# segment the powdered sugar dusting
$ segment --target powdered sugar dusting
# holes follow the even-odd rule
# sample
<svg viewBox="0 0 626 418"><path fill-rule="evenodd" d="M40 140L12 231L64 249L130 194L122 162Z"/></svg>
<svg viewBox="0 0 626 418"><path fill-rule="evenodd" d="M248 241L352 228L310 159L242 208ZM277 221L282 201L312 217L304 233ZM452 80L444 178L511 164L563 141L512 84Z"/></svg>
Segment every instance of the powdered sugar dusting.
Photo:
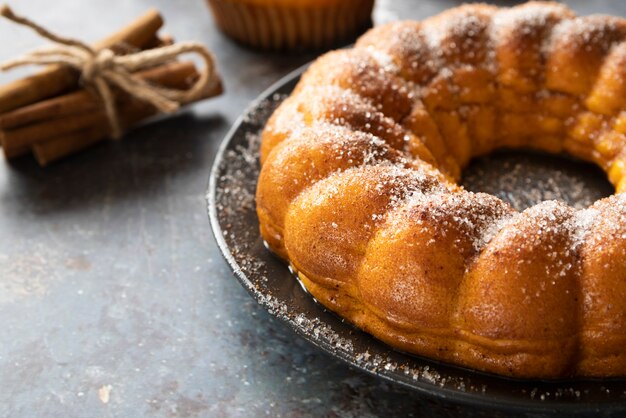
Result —
<svg viewBox="0 0 626 418"><path fill-rule="evenodd" d="M318 285L331 281L354 284L365 278L358 273L365 259L369 260L373 234L391 234L403 246L410 232L419 246L442 245L464 265L468 274L458 279L490 281L501 278L507 288L496 294L506 299L527 290L516 285L524 279L533 281L529 297L546 307L552 297L549 288L571 301L581 269L581 248L595 236L599 208L585 209L596 200L587 193L585 182L554 169L541 178L522 164L507 167L499 178L506 186L495 190L496 196L464 191L448 181L436 168L445 162L453 175L473 157L498 147L533 147L559 153L562 149L611 169L610 180L619 185L619 163L600 158L597 136L599 128L612 130L611 117L583 109L584 96L605 52L622 37L625 26L621 19L606 17L575 18L564 6L533 3L507 10L487 5L464 5L417 24L392 24L389 37L377 29L354 48L331 52L318 59L305 73L289 103L278 111L275 125L284 124L284 144L279 151L289 157L282 160L269 159L264 171L306 186L290 188L293 193L265 193L266 181L259 188L260 208L265 209L265 199L286 202L287 212L266 210L277 231L266 239L280 241L283 227L288 257ZM508 319L492 333L484 332L485 356L478 361L453 347L455 361L492 371L509 361L506 355L496 360L488 353L490 345L497 346L496 338L512 338L521 352L528 350L515 333L516 325ZM387 268L401 282L391 302L376 313L366 302L359 313L346 312L347 319L377 317L394 329L393 307L410 306L411 300L404 273L397 273L393 264ZM363 302L364 295L338 286L330 296L310 288L326 305L333 306L334 298L346 296ZM372 140L350 143L351 130L377 137L402 158L389 158ZM315 159L317 166L289 171L288 159ZM417 268L428 272L436 262L404 254ZM407 59L404 53L423 58L425 71L419 72ZM498 314L493 310L480 315L482 301L471 305L482 322ZM553 315L575 328L569 307ZM443 350L439 342L428 342L416 352ZM543 340L549 332L546 326L543 333L533 330L528 340ZM474 274L480 266L495 263L486 273ZM374 334L387 339L389 331L372 329ZM571 82L567 80L562 68L573 68ZM374 257L370 271L384 264ZM456 275L441 265L442 276ZM552 353L538 353L550 362ZM519 179L527 182L520 187L512 186ZM329 125L343 126L339 128L322 131ZM407 37L407 29L420 34ZM388 41L376 41L376 33ZM494 178L492 172L478 178ZM523 375L521 368L509 372ZM416 45L405 44L410 38Z"/></svg>
<svg viewBox="0 0 626 418"><path fill-rule="evenodd" d="M272 276L268 275L267 257L255 253L258 243L258 232L245 226L241 219L254 217L254 190L259 167L257 162L259 141L258 132L271 112L281 100L282 96L277 96L271 100L261 103L243 121L252 127L244 142L227 153L221 165L222 173L218 182L216 203L224 236L241 271L248 277L252 279L256 297L272 314L328 344L336 352L349 357L354 364L379 374L397 377L401 375L418 385L428 384L468 393L490 396L498 392L498 385L491 386L481 383L484 379L479 375L452 372L440 365L427 365L421 360L415 360L390 351L380 350L380 345L355 345L355 341L359 341L358 331L353 331L345 335L327 321L324 316L294 311L294 307L283 295L268 293L268 284L272 282ZM526 386L517 392L522 396L544 402L552 400L572 400L585 399L590 393L576 385L557 387L539 385L533 388ZM482 247L504 226L518 215L511 217L505 216L493 222L487 222L488 228L483 230L483 239L475 246ZM576 216L577 225L582 231L594 224L592 212L579 211ZM457 218L458 222L473 231L476 224L468 219ZM623 196L617 196L610 201L624 207L625 200ZM417 191L409 194L408 199L425 197ZM443 201L447 191L439 196ZM609 394L603 388L601 392ZM488 176L494 173L484 173Z"/></svg>
<svg viewBox="0 0 626 418"><path fill-rule="evenodd" d="M574 218L573 235L573 246L578 249L585 241L588 235L600 212L597 208L587 208L582 210L577 211Z"/></svg>
<svg viewBox="0 0 626 418"><path fill-rule="evenodd" d="M247 220L255 219L254 192L260 167L258 163L260 131L272 110L283 100L285 96L274 96L268 100L258 103L245 115L243 122L246 129L245 141L226 151L219 167L215 199L216 209L223 237L238 269L250 282L249 289L257 300L271 314L293 326L297 331L321 344L340 357L347 358L357 366L375 373L392 376L406 376L406 380L419 384L426 383L464 392L485 394L489 392L485 384L474 384L471 378L448 375L418 361L404 358L400 355L387 349L381 350L379 344L363 344L364 337L356 336L355 331L345 332L346 324L340 324L341 333L328 320L328 314L321 309L313 312L299 312L292 302L293 290L287 290L287 298L282 292L283 288L291 289L286 281L275 285L275 278L270 275L275 259L262 248L258 248L259 237L257 228L250 229ZM412 171L393 166L389 176L379 184L382 188L386 184L399 188L406 187L406 182L400 179ZM415 181L422 182L425 178L423 174L411 174ZM382 145L376 137L370 136L373 143Z"/></svg>

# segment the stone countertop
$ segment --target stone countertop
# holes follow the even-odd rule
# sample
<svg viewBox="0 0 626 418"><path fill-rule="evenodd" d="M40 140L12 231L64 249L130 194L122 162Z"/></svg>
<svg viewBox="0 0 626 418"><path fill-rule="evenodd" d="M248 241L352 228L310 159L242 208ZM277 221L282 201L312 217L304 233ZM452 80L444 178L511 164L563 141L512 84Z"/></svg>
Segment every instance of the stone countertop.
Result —
<svg viewBox="0 0 626 418"><path fill-rule="evenodd" d="M204 196L209 172L219 143L239 115L258 94L283 75L314 58L312 54L291 56L256 52L242 48L216 31L206 4L200 0L70 1L25 0L12 2L16 10L61 33L95 41L153 6L161 10L166 20L165 30L179 40L201 40L214 52L227 90L224 96L195 105L175 117L159 120L132 131L122 142L108 142L42 170L29 156L10 164L0 161L0 320L4 330L0 337L0 416L90 417L299 416L363 417L368 416L432 416L433 401L356 371L318 351L271 317L252 300L233 277L216 246L209 227ZM404 18L422 18L461 3L453 0L385 1L378 1L374 19L379 23ZM0 20L0 62L42 43L30 31ZM626 3L581 0L569 2L579 13L602 12L625 15ZM460 407L438 405L438 416L456 416ZM0 75L0 84L16 77L17 73Z"/></svg>

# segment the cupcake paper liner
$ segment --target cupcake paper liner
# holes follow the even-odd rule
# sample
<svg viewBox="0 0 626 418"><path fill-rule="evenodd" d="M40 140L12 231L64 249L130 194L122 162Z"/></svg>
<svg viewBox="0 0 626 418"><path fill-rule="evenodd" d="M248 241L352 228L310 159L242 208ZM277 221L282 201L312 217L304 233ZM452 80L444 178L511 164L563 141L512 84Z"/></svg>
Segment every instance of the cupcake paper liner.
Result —
<svg viewBox="0 0 626 418"><path fill-rule="evenodd" d="M331 46L343 40L347 40L371 25L371 16L374 0L340 0L334 5L309 5L299 6L261 5L246 3L235 0L208 0L217 24L222 31L237 41L255 48L270 50L319 49Z"/></svg>

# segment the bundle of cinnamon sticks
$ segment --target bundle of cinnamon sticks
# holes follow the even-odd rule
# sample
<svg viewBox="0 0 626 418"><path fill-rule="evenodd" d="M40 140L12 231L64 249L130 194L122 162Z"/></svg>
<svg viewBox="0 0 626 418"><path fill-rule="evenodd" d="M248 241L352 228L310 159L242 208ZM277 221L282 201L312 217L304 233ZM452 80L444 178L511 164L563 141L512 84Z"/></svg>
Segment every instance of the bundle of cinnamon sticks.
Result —
<svg viewBox="0 0 626 418"><path fill-rule="evenodd" d="M111 133L111 126L100 98L91 91L81 87L79 73L67 66L53 65L34 75L0 86L0 143L7 160L32 152L42 166L90 146L109 137ZM97 50L108 48L117 52L145 50L172 44L172 38L157 34L164 22L157 10L151 10L109 37L92 46ZM137 72L140 78L163 87L182 90L190 88L198 79L199 73L192 61L171 61ZM123 127L128 128L157 113L153 106L127 94L120 89L114 89L115 104ZM222 94L222 83L218 80L209 84L194 101Z"/></svg>

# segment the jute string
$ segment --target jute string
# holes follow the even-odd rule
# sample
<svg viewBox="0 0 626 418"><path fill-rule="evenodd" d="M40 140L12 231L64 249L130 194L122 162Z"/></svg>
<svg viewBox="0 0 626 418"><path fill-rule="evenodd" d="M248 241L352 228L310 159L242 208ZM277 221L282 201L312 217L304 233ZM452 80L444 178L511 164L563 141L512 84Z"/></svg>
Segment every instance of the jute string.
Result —
<svg viewBox="0 0 626 418"><path fill-rule="evenodd" d="M41 36L55 43L55 45L36 49L22 56L0 65L0 70L5 71L16 67L28 65L47 65L54 64L68 66L80 72L82 82L88 87L93 87L102 101L110 124L113 138L119 138L124 134L115 103L115 98L111 88L115 86L123 90L133 97L149 103L162 113L172 113L179 109L182 104L188 103L198 98L209 84L215 82L215 69L213 57L203 45L197 42L181 42L173 45L156 48L126 55L115 55L113 51L107 48L97 51L82 41L57 35L28 19L15 14L7 4L0 7L0 15L16 23L31 28ZM188 90L179 90L166 88L149 83L132 73L168 62L185 53L196 53L204 62L199 78Z"/></svg>

